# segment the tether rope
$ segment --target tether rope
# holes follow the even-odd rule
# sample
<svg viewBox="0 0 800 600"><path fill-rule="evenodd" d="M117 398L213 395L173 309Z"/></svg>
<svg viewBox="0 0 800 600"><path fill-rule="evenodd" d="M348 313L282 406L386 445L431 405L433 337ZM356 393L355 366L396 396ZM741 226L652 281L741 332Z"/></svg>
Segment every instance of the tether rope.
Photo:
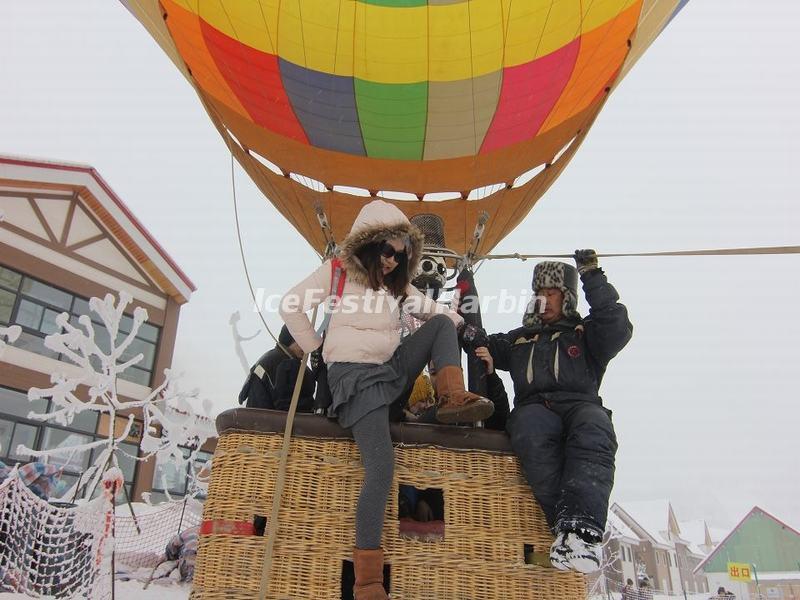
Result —
<svg viewBox="0 0 800 600"><path fill-rule="evenodd" d="M269 581L273 562L274 546L277 537L279 513L284 486L294 419L306 369L302 367L307 361L308 353L304 353L301 362L301 368L298 371L298 376L294 388L286 420L275 486L273 493L271 513L268 521L267 538L267 543L260 581L258 599L265 600L269 585ZM315 307L311 318L312 325L316 319L317 307Z"/></svg>
<svg viewBox="0 0 800 600"><path fill-rule="evenodd" d="M691 256L731 256L754 255L779 255L800 254L800 246L776 246L768 247L730 248L717 249L687 250L644 252L598 253L597 256L603 258L630 257ZM530 254L512 253L510 254L490 254L476 257L475 261L511 259L526 260L540 258L573 258L574 253L540 253Z"/></svg>
<svg viewBox="0 0 800 600"><path fill-rule="evenodd" d="M287 356L292 357L291 353L288 350L278 339L273 333L266 321L258 304L249 272L243 247L238 208L238 204L235 183L235 166L233 152L230 153L231 161L231 179L232 195L236 229L238 244L243 268L253 303L257 313L268 333Z"/></svg>

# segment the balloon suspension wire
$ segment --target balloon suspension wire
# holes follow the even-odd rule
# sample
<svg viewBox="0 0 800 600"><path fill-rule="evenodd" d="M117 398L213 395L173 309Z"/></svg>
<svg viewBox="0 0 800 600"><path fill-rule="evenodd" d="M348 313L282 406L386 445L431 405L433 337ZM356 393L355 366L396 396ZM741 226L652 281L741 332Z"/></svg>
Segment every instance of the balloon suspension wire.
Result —
<svg viewBox="0 0 800 600"><path fill-rule="evenodd" d="M726 248L720 249L685 250L673 251L639 252L609 253L598 253L598 257L607 258L630 257L669 257L692 256L733 256L756 255L781 255L800 254L800 246L777 246L771 247ZM530 254L513 253L509 254L489 254L476 257L476 261L515 259L525 261L529 259L549 258L566 259L574 258L574 254L556 253L542 253Z"/></svg>
<svg viewBox="0 0 800 600"><path fill-rule="evenodd" d="M291 358L294 357L289 351L278 339L274 334L265 319L257 300L247 264L243 244L238 207L238 202L235 181L235 166L233 153L231 153L231 187L237 237L241 260L246 279L253 303L253 305L268 333L285 354Z"/></svg>

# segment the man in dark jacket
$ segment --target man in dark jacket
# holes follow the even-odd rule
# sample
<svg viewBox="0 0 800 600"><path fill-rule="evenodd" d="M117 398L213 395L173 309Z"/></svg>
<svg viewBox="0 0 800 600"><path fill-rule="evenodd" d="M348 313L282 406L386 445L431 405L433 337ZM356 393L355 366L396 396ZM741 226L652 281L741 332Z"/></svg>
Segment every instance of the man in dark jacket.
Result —
<svg viewBox="0 0 800 600"><path fill-rule="evenodd" d="M563 570L572 569L587 573L600 568L602 534L605 528L609 497L613 485L615 456L617 444L610 411L604 408L598 391L608 363L632 337L632 326L616 291L598 265L596 251L582 250L575 253L576 269L565 263L548 261L538 264L534 269L533 286L537 299L523 320L524 326L508 333L489 336L488 347L497 369L510 371L514 385L515 401L507 426L513 448L521 463L524 472L555 536L550 555L552 565ZM579 274L590 309L588 317L583 320L577 311L577 282Z"/></svg>
<svg viewBox="0 0 800 600"><path fill-rule="evenodd" d="M239 395L239 404L245 404L249 408L264 408L288 411L299 371L303 352L284 325L280 332L276 346L261 357L252 368ZM310 413L313 409L315 382L311 370L306 367L299 398L297 411Z"/></svg>

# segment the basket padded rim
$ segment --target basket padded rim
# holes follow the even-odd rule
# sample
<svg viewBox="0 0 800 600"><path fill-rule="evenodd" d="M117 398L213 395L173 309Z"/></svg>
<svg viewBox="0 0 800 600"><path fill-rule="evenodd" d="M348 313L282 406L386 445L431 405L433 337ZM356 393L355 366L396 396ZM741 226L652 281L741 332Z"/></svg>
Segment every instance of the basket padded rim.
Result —
<svg viewBox="0 0 800 600"><path fill-rule="evenodd" d="M505 432L467 427L412 423L392 423L390 427L392 439L395 444L411 446L434 446L453 449L482 450L507 454L512 454L509 438ZM268 409L242 408L233 408L220 413L215 420L219 435L231 430L258 433L284 433L287 412ZM293 436L320 439L353 439L351 431L341 427L334 421L324 416L304 413L296 413L292 432Z"/></svg>

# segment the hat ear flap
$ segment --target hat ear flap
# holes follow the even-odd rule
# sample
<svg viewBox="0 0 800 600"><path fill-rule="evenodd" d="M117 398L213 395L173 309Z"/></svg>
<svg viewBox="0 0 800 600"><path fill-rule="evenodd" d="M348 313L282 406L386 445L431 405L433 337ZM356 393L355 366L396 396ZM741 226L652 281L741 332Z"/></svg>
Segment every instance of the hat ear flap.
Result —
<svg viewBox="0 0 800 600"><path fill-rule="evenodd" d="M561 289L563 293L562 314L567 317L579 316L577 308L578 308L578 300L574 290L566 287Z"/></svg>
<svg viewBox="0 0 800 600"><path fill-rule="evenodd" d="M532 328L540 321L539 316L538 308L538 304L535 297L530 300L527 306L522 320L522 323L524 327Z"/></svg>

